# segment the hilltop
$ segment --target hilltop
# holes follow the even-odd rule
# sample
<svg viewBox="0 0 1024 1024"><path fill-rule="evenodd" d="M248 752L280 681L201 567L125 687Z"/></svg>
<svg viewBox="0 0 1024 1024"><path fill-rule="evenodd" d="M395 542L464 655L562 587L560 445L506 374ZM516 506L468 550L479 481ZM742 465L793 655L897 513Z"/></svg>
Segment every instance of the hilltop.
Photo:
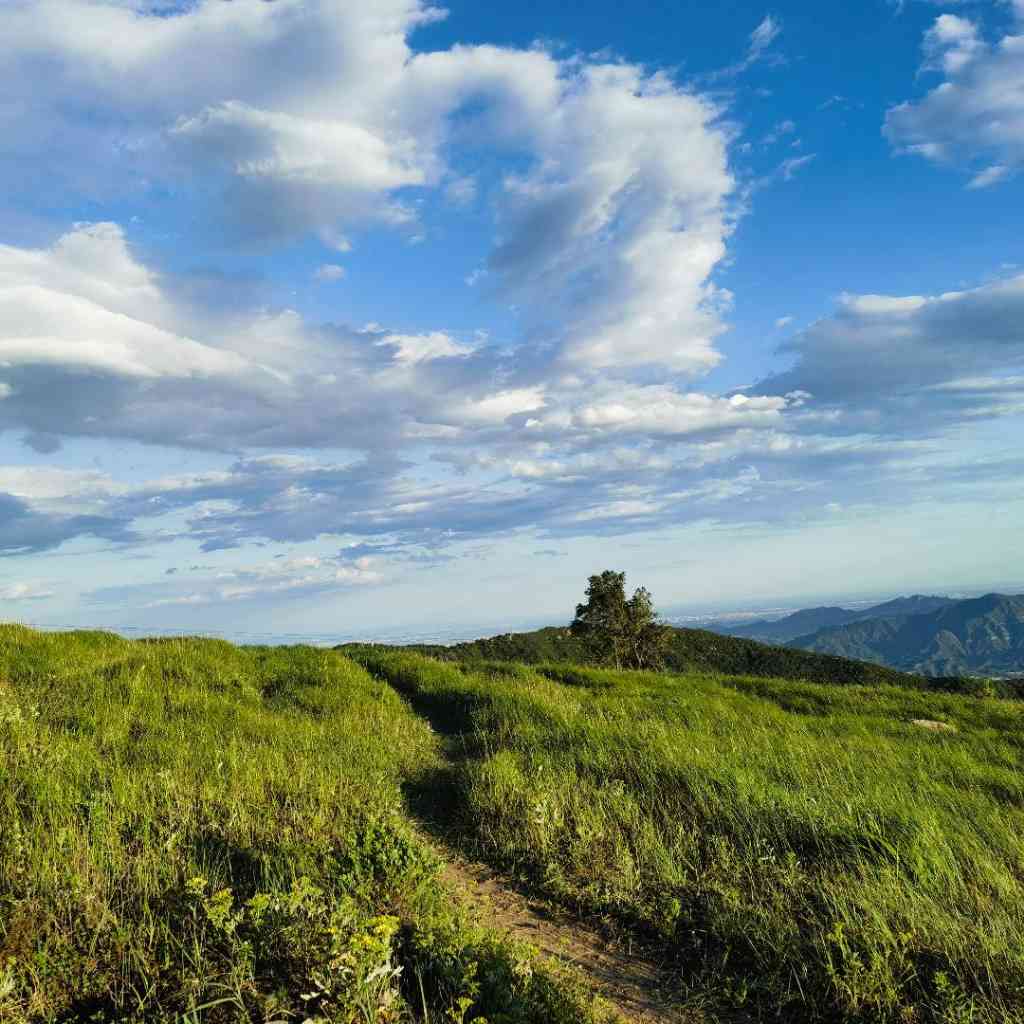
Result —
<svg viewBox="0 0 1024 1024"><path fill-rule="evenodd" d="M670 639L665 656L666 669L678 672L697 671L727 674L796 679L835 684L887 684L920 687L925 684L919 676L848 658L720 635L709 630L669 627ZM504 634L451 645L429 644L398 645L396 649L408 650L440 659L470 663L486 661L513 661L527 664L560 663L584 664L588 661L585 647L564 627L546 627L534 631ZM339 645L339 651L358 650L362 644Z"/></svg>

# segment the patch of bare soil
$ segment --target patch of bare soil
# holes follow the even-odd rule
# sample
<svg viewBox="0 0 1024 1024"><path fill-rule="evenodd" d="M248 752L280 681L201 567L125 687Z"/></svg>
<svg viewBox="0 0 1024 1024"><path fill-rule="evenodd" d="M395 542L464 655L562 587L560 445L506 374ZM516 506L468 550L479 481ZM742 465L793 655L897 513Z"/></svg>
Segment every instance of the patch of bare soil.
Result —
<svg viewBox="0 0 1024 1024"><path fill-rule="evenodd" d="M487 865L461 859L445 849L443 876L456 895L483 924L534 945L545 956L571 966L588 980L594 992L606 1000L628 1020L637 1024L710 1024L710 1020L701 1010L674 1006L668 980L655 963L607 940L595 930L569 915L529 899Z"/></svg>

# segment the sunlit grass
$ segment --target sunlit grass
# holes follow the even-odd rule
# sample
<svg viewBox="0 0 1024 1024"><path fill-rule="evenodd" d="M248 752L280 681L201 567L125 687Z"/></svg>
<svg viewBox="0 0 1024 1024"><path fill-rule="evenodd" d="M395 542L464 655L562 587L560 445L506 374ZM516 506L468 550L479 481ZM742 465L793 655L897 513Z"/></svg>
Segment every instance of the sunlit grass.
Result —
<svg viewBox="0 0 1024 1024"><path fill-rule="evenodd" d="M440 664L414 655L367 652L363 663L408 695L415 706L467 734L460 778L459 835L476 852L523 871L549 893L656 937L676 957L683 979L697 989L794 1019L1006 1022L1020 1019L1024 1000L1024 790L1024 704L883 687L836 687L773 680L615 672L574 667ZM940 719L958 731L929 732L912 719Z"/></svg>
<svg viewBox="0 0 1024 1024"><path fill-rule="evenodd" d="M46 635L17 627L0 627L0 1020L7 1024L35 1021L341 1021L463 1020L483 1012L509 1022L593 1021L599 1014L584 991L533 963L532 956L470 925L439 886L435 859L408 825L401 787L438 763L437 737L390 687L340 655L306 648L245 650L212 640L128 641L98 633Z"/></svg>

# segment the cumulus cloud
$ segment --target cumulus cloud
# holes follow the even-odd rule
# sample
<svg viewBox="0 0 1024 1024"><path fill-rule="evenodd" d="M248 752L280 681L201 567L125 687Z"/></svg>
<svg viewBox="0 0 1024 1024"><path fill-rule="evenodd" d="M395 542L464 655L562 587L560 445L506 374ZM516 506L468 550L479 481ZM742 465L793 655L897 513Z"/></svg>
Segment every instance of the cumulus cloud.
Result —
<svg viewBox="0 0 1024 1024"><path fill-rule="evenodd" d="M152 6L123 0L17 0L0 8L0 71L12 92L0 109L0 186L94 196L173 189L188 217L231 242L271 244L313 236L342 253L367 225L417 236L425 196L456 217L487 206L497 234L473 279L479 294L515 309L517 327L499 342L433 325L313 323L292 310L212 298L225 282L205 286L154 270L117 224L78 224L47 246L0 246L0 426L43 455L70 437L198 449L216 470L144 481L36 467L0 467L0 554L51 550L78 536L129 544L142 535L190 539L222 561L255 544L330 544L340 554L174 573L131 598L159 607L315 593L385 581L390 560L436 565L454 545L525 531L545 537L612 534L690 521L776 519L825 504L820 482L830 474L831 500L894 486L889 466L908 487L917 478L906 468L943 429L984 417L1015 416L1021 407L1021 278L940 297L855 296L787 344L790 368L736 394L707 394L693 378L715 366L731 294L713 284L733 224L729 134L717 102L669 77L625 62L484 45L417 53L410 44L416 27L441 15L416 0L361 4L202 0L152 16ZM1007 46L990 46L969 24L945 22L929 40L926 61L958 87L973 89ZM752 34L743 67L770 58L780 25L767 16ZM1014 172L1017 156L995 146L976 188ZM814 154L781 162L772 180L789 180ZM341 264L325 263L311 273L319 282L341 279Z"/></svg>
<svg viewBox="0 0 1024 1024"><path fill-rule="evenodd" d="M546 426L561 431L577 430L593 434L634 434L648 436L677 437L708 434L750 426L770 427L778 425L788 401L785 397L736 395L726 398L697 393L680 393L665 385L647 386L618 390L597 400L591 399L566 408L554 408L548 415L527 421L527 427L542 431Z"/></svg>
<svg viewBox="0 0 1024 1024"><path fill-rule="evenodd" d="M499 241L489 259L488 271L528 309L544 311L545 319L527 323L532 335L555 334L569 363L594 368L658 364L688 373L708 370L720 360L713 341L723 330L721 314L730 297L710 284L709 275L723 257L728 229L725 201L734 185L728 169L724 134L711 128L719 112L706 101L677 89L663 76L646 77L635 67L616 65L586 68L573 82L564 84L560 102L546 115L540 164L530 174L507 176L499 206ZM561 323L551 324L552 311L560 314Z"/></svg>
<svg viewBox="0 0 1024 1024"><path fill-rule="evenodd" d="M783 351L796 357L794 368L761 382L759 388L772 392L804 391L814 397L803 409L835 412L834 429L851 433L860 430L906 437L931 432L952 424L1024 411L1021 377L1024 364L1024 275L969 290L930 296L846 296L834 317L819 321L784 344Z"/></svg>
<svg viewBox="0 0 1024 1024"><path fill-rule="evenodd" d="M178 302L158 277L134 257L120 228L111 224L78 226L47 249L29 250L0 245L0 429L27 429L34 437L104 437L218 450L273 446L385 448L423 428L450 421L453 408L463 408L466 423L537 406L536 389L519 392L494 383L502 372L498 357L484 353L472 361L473 348L441 332L398 334L374 327L359 330L310 324L292 311L258 309L238 314L200 313Z"/></svg>
<svg viewBox="0 0 1024 1024"><path fill-rule="evenodd" d="M993 186L1008 177L1024 163L1024 7L1014 5L1016 28L995 42L987 42L976 20L950 14L940 15L925 35L923 70L940 73L944 80L917 102L907 101L887 111L884 132L899 151L921 155L934 162L983 167L973 173L968 186L975 189Z"/></svg>
<svg viewBox="0 0 1024 1024"><path fill-rule="evenodd" d="M473 347L458 342L444 332L436 331L418 335L398 334L387 334L374 343L379 346L390 346L394 351L394 358L398 363L413 364L435 359L450 358L469 355L473 351Z"/></svg>
<svg viewBox="0 0 1024 1024"><path fill-rule="evenodd" d="M472 204L478 183L454 167L484 147L499 147L522 169L494 183L500 232L488 261L491 283L526 309L545 308L545 320L526 319L522 329L577 362L599 367L659 364L683 371L706 371L719 359L713 345L728 296L709 283L729 230L726 208L734 183L727 164L727 135L714 102L632 64L557 58L546 51L473 46L414 53L408 40L417 27L441 15L419 0L384 0L370 6L285 0L203 0L157 18L147 4L86 0L21 0L0 9L0 73L15 91L0 125L10 168L33 164L33 188L40 177L79 193L101 191L105 184L144 192L155 183L174 183L181 198L202 204L201 222L216 226L218 238L271 243L314 233L331 243L359 224L385 224L420 238L414 195L435 190L458 207ZM770 15L752 33L747 61L762 58L780 30ZM89 109L88 130L74 111Z"/></svg>
<svg viewBox="0 0 1024 1024"><path fill-rule="evenodd" d="M167 283L135 258L120 231L106 225L77 228L46 250L0 249L0 304L17 327L1 338L0 423L59 436L98 436L246 453L219 470L128 484L94 471L0 466L0 550L9 555L52 549L80 535L127 544L158 524L214 553L265 541L288 544L339 538L354 546L344 566L365 555L435 564L448 546L523 530L554 536L607 533L703 518L780 518L814 500L824 478L836 492L904 489L920 479L906 469L921 452L913 444L979 418L1014 417L1024 411L1024 276L940 296L847 295L835 314L789 339L782 353L794 366L733 395L713 395L671 383L647 383L568 372L556 351L535 384L512 354L438 330L408 335L375 325L357 330L311 324L286 311L198 315L175 301ZM91 315L44 321L47 302L59 306L66 295ZM287 579L237 579L232 592L287 590ZM227 593L227 582L156 595L155 601ZM346 576L325 578L330 566L308 585L346 585ZM318 455L311 449L350 451L348 460ZM96 322L119 328L113 335L91 331ZM900 467L898 485L880 466ZM304 455L279 454L282 447L311 450Z"/></svg>

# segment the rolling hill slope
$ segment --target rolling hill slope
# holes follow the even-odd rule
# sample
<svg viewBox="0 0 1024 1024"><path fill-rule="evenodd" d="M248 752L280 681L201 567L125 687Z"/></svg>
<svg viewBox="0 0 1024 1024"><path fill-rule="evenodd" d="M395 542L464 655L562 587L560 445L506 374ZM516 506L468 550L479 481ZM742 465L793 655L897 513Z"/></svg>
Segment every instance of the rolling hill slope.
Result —
<svg viewBox="0 0 1024 1024"><path fill-rule="evenodd" d="M666 657L666 667L674 671L697 671L727 674L796 679L826 683L849 684L889 684L919 687L925 685L920 677L886 668L876 663L869 664L823 653L802 651L789 647L768 645L741 638L725 636L710 631L672 627L672 637ZM510 661L532 664L551 662L583 664L588 660L583 646L563 627L547 627L533 632L503 634L470 642L448 645L410 645L403 648L444 660L465 662ZM341 645L340 650L358 649L359 645Z"/></svg>
<svg viewBox="0 0 1024 1024"><path fill-rule="evenodd" d="M634 1024L866 1023L1007 1024L1024 1021L1024 886L1019 840L1024 828L1024 704L893 686L848 687L708 672L623 672L571 664L448 661L369 644L347 656L321 649L241 647L202 638L132 641L101 633L46 634L0 625L0 1020L5 1024L308 1021L368 1023L621 1024L623 970L645 959L657 1013L628 1013ZM474 881L465 858L492 871L486 902L470 905L451 880ZM481 642L515 644L535 654L560 650L564 630ZM525 946L504 934L510 899L535 910ZM714 635L682 631L676 641L721 662ZM540 956L532 943L543 928L553 944ZM587 932L597 947L589 953L569 938Z"/></svg>

